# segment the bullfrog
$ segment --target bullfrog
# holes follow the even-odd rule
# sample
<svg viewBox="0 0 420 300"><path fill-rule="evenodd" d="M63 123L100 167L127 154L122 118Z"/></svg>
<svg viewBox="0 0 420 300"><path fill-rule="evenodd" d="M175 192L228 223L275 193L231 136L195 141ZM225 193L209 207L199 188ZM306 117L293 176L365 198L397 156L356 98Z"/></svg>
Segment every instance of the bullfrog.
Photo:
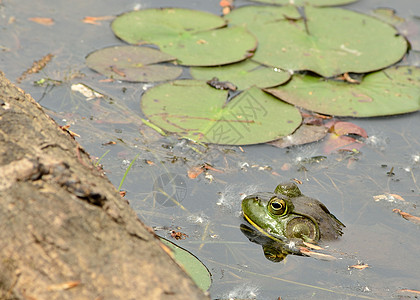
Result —
<svg viewBox="0 0 420 300"><path fill-rule="evenodd" d="M293 181L289 183L279 184L273 192L261 192L245 197L242 202L242 209L245 219L256 229L261 233L279 240L283 242L293 241L317 243L321 240L326 241L336 239L343 234L341 229L346 226L328 211L325 205L316 199L308 197L302 194L298 187Z"/></svg>

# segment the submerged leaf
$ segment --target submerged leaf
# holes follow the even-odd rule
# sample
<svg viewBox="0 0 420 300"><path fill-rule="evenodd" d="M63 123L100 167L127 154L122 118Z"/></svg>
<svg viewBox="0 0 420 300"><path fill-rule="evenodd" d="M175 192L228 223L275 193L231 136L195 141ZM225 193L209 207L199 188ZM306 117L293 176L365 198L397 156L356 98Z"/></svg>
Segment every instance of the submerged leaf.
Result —
<svg viewBox="0 0 420 300"><path fill-rule="evenodd" d="M288 136L275 141L270 142L271 145L281 148L289 147L292 146L305 144L317 141L325 137L327 133L327 128L323 126L311 125L303 124L292 134Z"/></svg>
<svg viewBox="0 0 420 300"><path fill-rule="evenodd" d="M142 98L141 107L143 112L151 122L165 130L176 133L196 141L201 141L209 143L238 145L262 143L280 138L293 132L300 124L302 119L300 113L296 108L277 99L255 87L243 92L227 102L228 91L211 88L205 81L187 80L179 80L174 82L164 84L154 87L146 92Z"/></svg>
<svg viewBox="0 0 420 300"><path fill-rule="evenodd" d="M353 84L331 80L325 80L318 77L307 75L295 75L288 84L274 88L264 90L283 100L300 107L323 114L340 116L367 117L391 115L406 113L416 111L420 109L420 69L415 67L405 67L394 67L366 75L360 84Z"/></svg>
<svg viewBox="0 0 420 300"><path fill-rule="evenodd" d="M86 59L86 63L88 67L102 74L118 80L132 81L137 82L147 82L162 81L176 79L182 72L182 68L172 65L157 65L157 63L172 61L176 58L169 55L148 47L126 46L116 46L98 50L88 55Z"/></svg>

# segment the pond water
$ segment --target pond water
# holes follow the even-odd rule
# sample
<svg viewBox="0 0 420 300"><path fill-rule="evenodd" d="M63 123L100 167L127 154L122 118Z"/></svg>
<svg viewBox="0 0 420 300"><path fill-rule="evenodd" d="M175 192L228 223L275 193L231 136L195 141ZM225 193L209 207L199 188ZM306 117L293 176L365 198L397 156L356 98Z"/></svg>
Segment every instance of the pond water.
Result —
<svg viewBox="0 0 420 300"><path fill-rule="evenodd" d="M420 124L420 112L390 117L362 119L340 119L352 122L365 129L370 137L359 153L328 154L326 159L318 162L306 162L308 158L324 154L325 141L288 149L280 149L267 145L239 147L227 146L201 146L172 136L161 137L148 127L142 124L139 104L142 93L151 85L115 82L101 82L102 76L85 67L84 58L88 53L107 46L124 44L111 33L110 20L98 21L98 26L81 22L85 16L114 16L134 8L165 7L186 7L220 14L219 1L113 1L109 0L71 1L40 0L35 2L20 0L2 0L0 4L0 17L2 32L0 39L1 69L12 81L17 78L37 60L51 52L55 57L40 73L29 76L18 85L34 97L60 125L70 124L72 130L81 136L77 139L91 155L99 157L106 153L101 162L110 180L118 187L126 169L135 156L139 154L121 188L127 191L126 197L144 222L155 227L158 234L168 238L171 230L179 230L189 237L176 243L194 253L208 268L212 274L213 284L210 290L211 298L304 299L367 299L414 298L415 294L403 289L420 290L420 260L417 255L420 244L420 226L406 220L392 210L396 208L414 215L420 216ZM324 245L337 260L329 261L290 255L281 263L273 263L264 257L261 246L250 242L238 227L244 222L240 212L241 196L258 191L272 191L278 183L293 179L302 181L301 189L304 194L321 200L346 226L343 237L337 241ZM400 16L412 18L414 29L419 29L420 3L416 0L394 1L364 0L345 7L366 13L377 7L393 7ZM83 83L107 96L101 99L86 100L84 96L71 90L71 84ZM194 179L187 178L188 169L208 162L219 171L210 170ZM27 20L34 17L52 17L55 24L48 26L38 24ZM172 194L178 203L173 202L155 192L159 187ZM375 201L374 196L393 194L401 196L405 201L391 198ZM418 66L418 53L412 52L407 62ZM369 268L362 270L348 268L359 263L369 264ZM45 77L51 80L42 86L35 86L33 82ZM237 5L251 4L244 1L236 1Z"/></svg>

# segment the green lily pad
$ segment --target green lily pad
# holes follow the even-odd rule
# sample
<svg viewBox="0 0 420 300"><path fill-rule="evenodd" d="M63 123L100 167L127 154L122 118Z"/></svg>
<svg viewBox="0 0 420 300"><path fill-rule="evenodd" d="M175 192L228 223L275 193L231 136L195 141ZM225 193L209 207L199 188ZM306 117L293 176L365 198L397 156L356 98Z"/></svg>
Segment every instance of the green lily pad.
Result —
<svg viewBox="0 0 420 300"><path fill-rule="evenodd" d="M240 145L261 143L277 139L293 132L301 123L301 115L295 107L281 101L255 87L245 91L227 102L228 91L211 88L206 82L194 80L179 80L169 83L165 83L150 89L142 96L141 107L143 112L151 122L163 129L197 141L219 144Z"/></svg>
<svg viewBox="0 0 420 300"><path fill-rule="evenodd" d="M249 60L225 66L213 67L195 67L190 69L190 72L193 78L201 80L209 80L216 76L221 81L228 81L236 85L239 90L243 90L253 86L264 88L280 85L290 79L290 74L285 71L271 67L267 67Z"/></svg>
<svg viewBox="0 0 420 300"><path fill-rule="evenodd" d="M359 0L293 0L293 2L290 0L252 0L250 1L257 2L270 4L283 5L287 5L293 3L293 5L300 6L304 5L323 6L335 6L347 4L352 3L357 1Z"/></svg>
<svg viewBox="0 0 420 300"><path fill-rule="evenodd" d="M381 69L393 64L398 61L405 55L407 48L407 41L390 25L372 17L347 10L336 8L319 8L308 6L304 7L304 13L307 20L306 25L303 17L297 18L297 8L289 6L285 7L269 7L250 6L236 9L226 17L231 24L244 26L258 38L259 44L258 49L253 57L254 61L288 70L309 70L325 77L332 77L347 72L364 73Z"/></svg>
<svg viewBox="0 0 420 300"><path fill-rule="evenodd" d="M252 56L257 44L256 38L243 27L223 27L227 24L223 18L209 13L186 9L174 8L164 8L160 9L149 9L130 12L119 16L112 22L112 29L117 37L131 44L149 43L157 45L162 51L176 57L179 64L195 66L209 66L226 64L240 61Z"/></svg>
<svg viewBox="0 0 420 300"><path fill-rule="evenodd" d="M118 80L138 82L149 82L162 81L175 79L183 72L181 67L166 65L158 65L157 63L172 61L177 58L152 48L145 47L129 46L115 46L94 51L86 57L86 63L88 67L102 74Z"/></svg>
<svg viewBox="0 0 420 300"><path fill-rule="evenodd" d="M174 259L177 263L183 267L187 274L191 277L198 287L204 291L206 291L210 288L211 284L211 275L206 266L196 257L191 253L168 240L160 237L160 241L168 247L173 252Z"/></svg>
<svg viewBox="0 0 420 300"><path fill-rule="evenodd" d="M300 107L323 114L340 116L367 117L391 115L406 113L416 111L420 109L420 69L413 67L403 66L405 67L395 67L376 72L366 75L360 84L352 84L345 82L340 82L307 75L295 75L291 81L285 85L271 89L264 90L285 101Z"/></svg>

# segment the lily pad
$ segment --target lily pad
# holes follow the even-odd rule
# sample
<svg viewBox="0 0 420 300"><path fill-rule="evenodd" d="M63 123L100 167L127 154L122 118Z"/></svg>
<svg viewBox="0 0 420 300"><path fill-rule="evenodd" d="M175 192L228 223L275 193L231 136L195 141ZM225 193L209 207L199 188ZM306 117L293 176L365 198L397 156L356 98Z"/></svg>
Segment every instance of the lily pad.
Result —
<svg viewBox="0 0 420 300"><path fill-rule="evenodd" d="M292 4L298 6L306 5L321 6L335 6L347 4L352 3L357 1L359 0L252 0L250 1L257 2L270 4L283 5Z"/></svg>
<svg viewBox="0 0 420 300"><path fill-rule="evenodd" d="M177 58L148 47L126 46L115 46L94 51L86 57L86 63L88 67L102 74L118 80L138 82L149 82L162 81L175 79L183 72L181 67L166 65L158 65L157 63L172 61Z"/></svg>
<svg viewBox="0 0 420 300"><path fill-rule="evenodd" d="M256 86L262 88L266 88L279 85L290 79L290 75L288 72L275 68L261 65L250 60L247 60L242 62L225 66L213 67L195 67L190 69L190 72L193 78L201 80L208 80L216 77L221 81L228 81L236 85L239 90L243 90L252 86Z"/></svg>
<svg viewBox="0 0 420 300"><path fill-rule="evenodd" d="M340 116L367 117L391 115L406 113L416 111L420 109L420 69L415 67L404 66L402 67L394 67L366 75L360 84L351 84L346 82L342 82L322 79L318 77L307 75L295 75L291 81L287 84L279 87L264 90L283 100L300 107L320 113L324 114Z"/></svg>
<svg viewBox="0 0 420 300"><path fill-rule="evenodd" d="M141 105L142 110L151 122L163 129L197 141L219 144L240 145L261 143L277 139L293 132L300 124L302 119L300 113L295 107L281 101L255 87L245 91L227 102L228 91L211 88L205 81L191 80L179 80L170 83L166 83L152 88L143 95Z"/></svg>
<svg viewBox="0 0 420 300"><path fill-rule="evenodd" d="M206 266L196 257L191 253L168 240L160 237L160 241L168 247L172 251L174 260L183 267L186 272L193 280L197 285L200 288L204 291L206 291L210 288L211 284L211 275Z"/></svg>
<svg viewBox="0 0 420 300"><path fill-rule="evenodd" d="M230 24L244 26L258 38L259 44L258 49L252 59L263 64L281 68L287 70L309 70L325 77L331 77L347 72L364 73L381 69L393 64L398 61L405 55L407 48L407 41L390 25L372 17L347 10L336 8L320 8L305 6L301 12L304 17L297 17L298 9L291 6L274 8L251 6L236 9L226 17Z"/></svg>
<svg viewBox="0 0 420 300"><path fill-rule="evenodd" d="M252 56L257 44L256 38L242 27L225 27L225 20L213 14L193 10L176 8L163 8L161 9L149 9L130 12L119 16L112 22L112 29L119 38L129 43L134 44L148 43L157 45L162 51L176 57L179 64L195 66L209 66L226 64L240 61Z"/></svg>

